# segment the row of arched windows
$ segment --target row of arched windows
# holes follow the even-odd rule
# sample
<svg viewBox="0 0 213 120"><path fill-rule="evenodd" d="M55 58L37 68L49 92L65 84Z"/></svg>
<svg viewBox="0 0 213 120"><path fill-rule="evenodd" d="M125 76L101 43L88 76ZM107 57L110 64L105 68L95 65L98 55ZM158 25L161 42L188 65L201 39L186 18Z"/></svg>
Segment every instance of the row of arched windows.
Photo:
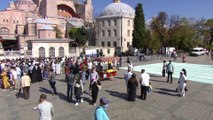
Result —
<svg viewBox="0 0 213 120"><path fill-rule="evenodd" d="M10 33L10 30L7 28L6 27L2 27L1 29L0 27L0 34L6 35Z"/></svg>
<svg viewBox="0 0 213 120"><path fill-rule="evenodd" d="M44 47L40 47L39 50L39 57L43 57L42 58L46 57L45 48ZM54 47L50 47L49 50L49 57L56 57L55 54L55 48ZM64 54L64 48L63 47L59 47L59 57L64 57L65 52Z"/></svg>

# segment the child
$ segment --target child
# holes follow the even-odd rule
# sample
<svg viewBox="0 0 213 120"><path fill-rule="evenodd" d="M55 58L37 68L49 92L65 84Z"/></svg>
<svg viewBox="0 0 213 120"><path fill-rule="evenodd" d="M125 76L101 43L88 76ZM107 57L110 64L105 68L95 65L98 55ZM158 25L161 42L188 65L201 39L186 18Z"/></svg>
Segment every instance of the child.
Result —
<svg viewBox="0 0 213 120"><path fill-rule="evenodd" d="M77 74L75 75L74 88L74 93L76 97L76 101L75 106L79 105L78 104L78 102L84 103L83 102L83 98L82 100L81 96L83 92L83 83L82 79L81 79L79 74Z"/></svg>

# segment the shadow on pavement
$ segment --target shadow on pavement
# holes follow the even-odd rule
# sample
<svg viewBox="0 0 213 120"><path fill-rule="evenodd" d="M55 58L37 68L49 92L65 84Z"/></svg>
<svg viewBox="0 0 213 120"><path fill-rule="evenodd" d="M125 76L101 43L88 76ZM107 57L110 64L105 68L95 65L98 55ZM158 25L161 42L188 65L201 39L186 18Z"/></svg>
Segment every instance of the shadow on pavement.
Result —
<svg viewBox="0 0 213 120"><path fill-rule="evenodd" d="M84 101L85 102L90 103L88 104L92 105L92 100L88 97L82 97Z"/></svg>
<svg viewBox="0 0 213 120"><path fill-rule="evenodd" d="M150 81L158 82L162 82L166 83L166 81L161 80L157 80L151 79Z"/></svg>
<svg viewBox="0 0 213 120"><path fill-rule="evenodd" d="M41 89L39 91L44 93L51 94L52 94L51 90L48 89L43 87L38 87Z"/></svg>
<svg viewBox="0 0 213 120"><path fill-rule="evenodd" d="M163 88L155 88L155 89L167 92L175 92L176 94L176 90Z"/></svg>
<svg viewBox="0 0 213 120"><path fill-rule="evenodd" d="M127 101L127 94L125 93L120 93L116 91L106 90L105 91L109 93L109 95L117 97L123 99Z"/></svg>
<svg viewBox="0 0 213 120"><path fill-rule="evenodd" d="M159 91L153 91L153 92L166 95L173 96L178 96L178 92L177 94L176 90L174 90L163 88L156 88L157 90L161 90Z"/></svg>

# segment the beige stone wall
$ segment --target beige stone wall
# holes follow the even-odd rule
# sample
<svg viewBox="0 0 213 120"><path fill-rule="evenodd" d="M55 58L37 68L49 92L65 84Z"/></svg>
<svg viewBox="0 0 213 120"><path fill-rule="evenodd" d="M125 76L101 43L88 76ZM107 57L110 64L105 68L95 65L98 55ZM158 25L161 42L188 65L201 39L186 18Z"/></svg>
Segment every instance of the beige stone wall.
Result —
<svg viewBox="0 0 213 120"><path fill-rule="evenodd" d="M125 52L129 50L129 48L127 47L132 45L132 41L133 23L133 18L117 17L113 17L111 18L98 18L96 24L96 33L97 45L103 47L103 42L105 47L122 47L122 52ZM110 42L110 46L108 46L108 42ZM116 46L113 45L117 44L116 45ZM122 46L121 44L122 42Z"/></svg>
<svg viewBox="0 0 213 120"><path fill-rule="evenodd" d="M45 49L45 57L49 57L49 49L50 47L54 47L55 49L55 56L58 57L59 55L59 48L62 47L64 48L65 56L69 56L69 44L67 43L32 43L32 56L35 57L39 57L39 49L40 47L44 47Z"/></svg>
<svg viewBox="0 0 213 120"><path fill-rule="evenodd" d="M0 28L4 27L8 28L10 32L8 33L11 34L15 34L17 25L22 25L26 24L25 18L25 14L22 12L20 11L10 10L8 11L4 11L0 12Z"/></svg>
<svg viewBox="0 0 213 120"><path fill-rule="evenodd" d="M55 39L56 37L56 32L52 30L39 30L39 38L42 39Z"/></svg>
<svg viewBox="0 0 213 120"><path fill-rule="evenodd" d="M110 57L114 56L115 50L115 48L105 47L89 47L91 48L87 48L85 49L95 50L100 49L98 50L102 49L103 53L106 57ZM83 48L75 47L77 48L72 48L76 50L75 51L74 53L70 53L69 56L75 57L80 56L80 54L83 50Z"/></svg>

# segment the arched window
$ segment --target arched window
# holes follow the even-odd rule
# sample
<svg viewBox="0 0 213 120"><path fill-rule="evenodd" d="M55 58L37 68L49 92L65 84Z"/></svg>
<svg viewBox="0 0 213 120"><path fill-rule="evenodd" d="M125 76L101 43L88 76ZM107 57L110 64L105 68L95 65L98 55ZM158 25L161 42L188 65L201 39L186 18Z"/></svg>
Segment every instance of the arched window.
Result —
<svg viewBox="0 0 213 120"><path fill-rule="evenodd" d="M111 26L111 23L109 19L108 22L108 26Z"/></svg>
<svg viewBox="0 0 213 120"><path fill-rule="evenodd" d="M108 31L108 37L112 36L111 35L111 31L109 29Z"/></svg>
<svg viewBox="0 0 213 120"><path fill-rule="evenodd" d="M130 30L127 31L127 36L130 36Z"/></svg>
<svg viewBox="0 0 213 120"><path fill-rule="evenodd" d="M0 34L9 34L10 32L8 28L4 27L3 27L1 28L0 29Z"/></svg>
<svg viewBox="0 0 213 120"><path fill-rule="evenodd" d="M102 26L105 26L105 22L103 20L102 22Z"/></svg>
<svg viewBox="0 0 213 120"><path fill-rule="evenodd" d="M59 57L64 57L65 52L64 54L64 48L63 47L59 47Z"/></svg>
<svg viewBox="0 0 213 120"><path fill-rule="evenodd" d="M128 26L130 26L130 20L128 20Z"/></svg>
<svg viewBox="0 0 213 120"><path fill-rule="evenodd" d="M102 32L102 37L105 37L105 33L103 29Z"/></svg>
<svg viewBox="0 0 213 120"><path fill-rule="evenodd" d="M114 30L114 37L118 36L117 35L117 30Z"/></svg>
<svg viewBox="0 0 213 120"><path fill-rule="evenodd" d="M114 26L117 26L117 20L114 20Z"/></svg>
<svg viewBox="0 0 213 120"><path fill-rule="evenodd" d="M49 50L49 57L55 57L55 48L54 47L50 47Z"/></svg>
<svg viewBox="0 0 213 120"><path fill-rule="evenodd" d="M45 48L44 47L40 47L39 50L39 57L44 58L45 58Z"/></svg>

